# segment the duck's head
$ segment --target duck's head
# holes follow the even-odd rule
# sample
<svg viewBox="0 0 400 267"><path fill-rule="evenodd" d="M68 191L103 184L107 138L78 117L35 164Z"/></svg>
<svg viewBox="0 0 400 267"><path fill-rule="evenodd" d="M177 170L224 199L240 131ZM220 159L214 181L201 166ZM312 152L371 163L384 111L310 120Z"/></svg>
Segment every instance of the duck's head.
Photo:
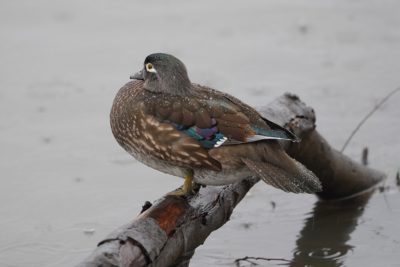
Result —
<svg viewBox="0 0 400 267"><path fill-rule="evenodd" d="M155 53L146 57L143 69L130 77L131 79L144 80L144 88L150 91L163 93L178 94L185 92L191 88L191 83L188 76L186 68L182 61L172 55L161 53Z"/></svg>

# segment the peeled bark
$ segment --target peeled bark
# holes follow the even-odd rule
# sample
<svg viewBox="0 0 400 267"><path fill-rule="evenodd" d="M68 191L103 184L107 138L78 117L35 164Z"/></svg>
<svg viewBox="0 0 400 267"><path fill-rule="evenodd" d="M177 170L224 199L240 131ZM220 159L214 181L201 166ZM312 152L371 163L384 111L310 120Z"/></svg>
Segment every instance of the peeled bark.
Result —
<svg viewBox="0 0 400 267"><path fill-rule="evenodd" d="M257 178L248 178L239 183L221 187L214 187L210 186L203 188L196 194L188 199L180 197L166 196L159 199L149 208L143 212L132 222L118 229L101 242L92 255L78 266L92 267L97 266L107 267L116 266L187 266L196 248L203 243L210 233L218 228L228 221L233 210L247 192L258 180Z"/></svg>
<svg viewBox="0 0 400 267"><path fill-rule="evenodd" d="M144 211L133 221L119 228L102 241L91 255L77 266L81 267L142 266L187 266L196 248L202 244L211 232L219 228L227 222L235 207L243 198L248 190L260 180L254 177L250 177L242 181L231 185L218 187L209 186L201 188L198 193L188 198L174 197L170 196L162 197L150 207ZM281 143L289 154L315 173L319 178L323 186L323 191L317 194L322 199L331 199L346 198L372 188L385 177L381 172L374 170L355 162L331 147L315 129L315 115L313 110L300 101L297 96L286 94L260 110L264 116L293 131L303 140L299 143Z"/></svg>

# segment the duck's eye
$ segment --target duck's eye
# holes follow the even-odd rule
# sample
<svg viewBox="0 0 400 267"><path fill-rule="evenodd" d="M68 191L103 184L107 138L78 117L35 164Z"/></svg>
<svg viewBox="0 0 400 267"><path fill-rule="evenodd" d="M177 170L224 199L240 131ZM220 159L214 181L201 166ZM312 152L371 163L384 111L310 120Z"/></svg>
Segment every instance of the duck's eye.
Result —
<svg viewBox="0 0 400 267"><path fill-rule="evenodd" d="M157 73L156 72L156 71L154 67L151 63L148 63L144 66L146 66L146 70L149 72Z"/></svg>

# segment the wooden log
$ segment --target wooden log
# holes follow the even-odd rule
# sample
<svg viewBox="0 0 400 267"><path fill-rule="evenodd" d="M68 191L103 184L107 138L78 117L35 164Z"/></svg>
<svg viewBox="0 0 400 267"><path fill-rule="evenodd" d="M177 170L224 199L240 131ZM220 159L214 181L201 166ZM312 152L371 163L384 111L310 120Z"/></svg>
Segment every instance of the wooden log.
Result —
<svg viewBox="0 0 400 267"><path fill-rule="evenodd" d="M282 144L288 154L300 162L317 175L322 183L323 191L316 193L321 199L337 199L350 197L370 189L385 178L385 174L381 172L368 167L351 159L337 150L331 147L327 141L321 136L315 128L316 117L313 109L305 105L296 95L286 94L284 96L277 99L267 106L259 110L262 114L289 129L303 140L299 143L290 143L286 142Z"/></svg>
<svg viewBox="0 0 400 267"><path fill-rule="evenodd" d="M231 185L217 187L209 186L201 188L198 193L188 198L165 196L156 201L151 207L147 207L135 220L119 228L102 241L90 256L78 265L78 267L145 266L187 266L196 248L202 244L210 234L228 221L233 210L253 185L260 180L254 177L249 177L242 181ZM318 194L320 198L330 199L347 197L364 191L373 187L384 178L383 174L353 161L332 148L315 130L315 115L313 110L300 101L297 96L286 94L260 110L263 115L295 132L303 141L298 144L286 142L281 144L290 155L300 161L320 178L324 190Z"/></svg>
<svg viewBox="0 0 400 267"><path fill-rule="evenodd" d="M257 178L250 178L232 185L220 187L209 186L201 189L198 193L188 199L171 196L165 196L156 201L152 206L143 212L132 222L118 229L101 242L93 254L78 266L92 267L97 266L107 267L116 266L187 266L196 248L203 243L209 234L227 222L234 208L257 181Z"/></svg>

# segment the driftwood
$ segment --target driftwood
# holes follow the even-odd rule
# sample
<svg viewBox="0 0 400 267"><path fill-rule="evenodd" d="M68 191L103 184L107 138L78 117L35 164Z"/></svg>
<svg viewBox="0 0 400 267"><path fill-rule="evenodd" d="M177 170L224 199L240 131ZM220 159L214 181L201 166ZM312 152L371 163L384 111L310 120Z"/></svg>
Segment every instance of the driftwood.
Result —
<svg viewBox="0 0 400 267"><path fill-rule="evenodd" d="M259 179L251 176L238 183L220 187L209 186L200 188L199 192L187 199L169 196L160 197L153 205L147 203L140 215L133 221L115 231L102 241L90 256L77 266L88 267L100 266L104 267L119 266L187 266L196 248L203 243L211 232L217 229L227 222L233 210L253 185L257 183ZM317 194L322 199L335 199L353 196L372 188L384 178L384 174L355 162L331 147L326 141L315 129L315 115L313 110L300 101L297 96L286 94L260 110L263 115L295 132L303 141L299 143L281 143L288 153L302 163L319 177L323 186L323 191Z"/></svg>
<svg viewBox="0 0 400 267"><path fill-rule="evenodd" d="M279 124L284 125L291 130L303 140L299 143L282 143L289 155L299 161L318 176L323 186L323 191L318 193L318 196L323 199L336 199L349 197L369 189L374 185L380 182L386 176L382 172L374 170L354 161L329 145L327 141L321 136L315 128L315 124L316 120L314 110L301 102L297 96L287 94L276 100L266 107L259 111L264 115L274 119Z"/></svg>

